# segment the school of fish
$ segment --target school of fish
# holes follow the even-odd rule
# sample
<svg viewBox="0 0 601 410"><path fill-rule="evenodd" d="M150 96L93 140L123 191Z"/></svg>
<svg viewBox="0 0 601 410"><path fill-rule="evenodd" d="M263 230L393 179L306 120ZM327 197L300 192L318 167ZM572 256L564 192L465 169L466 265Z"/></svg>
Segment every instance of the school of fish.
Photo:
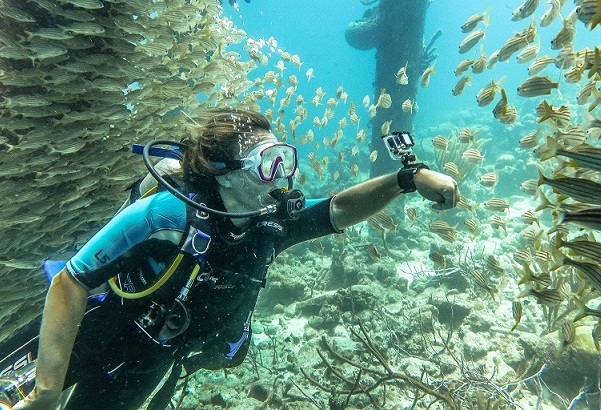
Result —
<svg viewBox="0 0 601 410"><path fill-rule="evenodd" d="M111 1L87 0L52 1L46 0L16 1L4 0L0 6L0 192L7 200L3 207L0 268L0 277L15 277L15 269L32 278L39 278L37 269L44 258L72 254L76 243L83 243L123 201L124 189L143 174L139 159L130 155L131 144L166 137L177 139L190 127L172 119L184 107L191 114L207 106L220 103L258 108L247 91L253 84L247 78L247 72L259 64L250 51L248 58L229 50L229 46L250 41L247 35L222 16L219 3L211 0L169 1L115 0ZM278 47L274 39L265 40L263 48ZM39 293L43 292L45 286L39 280ZM198 92L205 96L202 103L197 98Z"/></svg>
<svg viewBox="0 0 601 410"><path fill-rule="evenodd" d="M500 48L487 57L482 44L490 24L490 8L482 13L470 15L460 29L466 36L459 46L459 54L464 54L480 43L480 56L461 60L453 73L460 78L452 91L452 95L460 95L477 75L514 56L519 64L529 63L528 76L517 89L518 96L539 100L535 113L538 126L519 140L519 149L531 150L532 162L538 169L538 178L524 181L521 186L524 193L538 199L538 207L524 213L520 218L524 228L521 237L526 246L516 244L514 254L501 256L513 261L520 292L512 302L513 322L511 332L519 328L524 309L523 298L533 298L543 309L549 331L557 330L561 340L557 354L563 353L575 339L575 329L586 316L598 320L592 329L599 329L601 322L601 309L587 305L601 296L601 243L597 240L601 226L601 121L598 108L601 104L601 44L577 50L573 47L577 30L597 30L601 22L601 0L575 0L573 9L565 11L567 0L550 0L538 23L533 15L539 10L539 0L525 0L512 14L512 21L533 20L526 28L510 36ZM487 140L476 140L472 131L468 127L449 137L438 135L432 140L439 168L460 181L477 172L472 166L482 161L480 151ZM509 103L503 84L505 77L492 80L476 93L478 107L486 107L501 95L492 111L494 118L507 125L514 124L522 113ZM496 298L507 277L507 267L504 278L496 260L502 255L486 255L483 265L463 269L476 286ZM489 222L495 229L507 230L507 222L512 222L507 213L511 205L502 198L492 197L481 205L491 214ZM557 18L561 18L561 28L550 42L547 54L539 55L543 48L537 32L550 26ZM480 224L473 211L477 205L464 197L458 205L473 213L463 223L475 239ZM581 87L575 99L560 92L563 83L576 83ZM498 183L496 174L490 172L480 175L480 185L491 188ZM544 230L540 217L547 212L552 216L554 225L550 230ZM591 337L599 350L600 332L593 330ZM440 267L442 255L430 255ZM440 236L440 230L430 226L430 231ZM457 235L444 236L448 242ZM557 106L550 101L563 101Z"/></svg>
<svg viewBox="0 0 601 410"><path fill-rule="evenodd" d="M65 236L81 243L122 197L123 188L140 176L126 153L132 143L186 132L179 121L170 121L182 108L191 113L209 105L226 103L262 109L280 139L300 145L311 144L312 149L296 177L298 184L307 184L307 174L338 182L361 177L360 156L376 162L379 149L367 147L368 122L378 111L398 107L404 115L414 115L419 108L415 100L393 101L388 89L381 89L373 101L368 94L359 102L352 101L342 85L333 91L316 84L314 95L298 94L299 81L311 82L316 74L312 68L304 69L301 57L281 49L275 39L252 39L221 15L218 3L208 0L190 0L185 2L129 0L73 0L57 3L48 0L4 1L0 9L0 38L1 136L0 178L7 219L0 222L5 233L1 242L6 256L0 262L1 269L33 270L37 265L22 261L72 250L65 247ZM594 231L600 228L601 158L597 144L601 131L597 108L601 105L601 47L573 50L576 29L596 29L601 23L601 0L578 0L549 47L557 54L542 56L535 23L512 35L499 49L487 57L482 46L479 55L459 62L454 74L461 77L451 93L460 96L473 77L516 55L518 63L530 63L528 78L518 87L518 95L527 98L543 98L559 91L562 81L583 84L576 103L583 108L584 121L577 122L567 105L556 106L542 99L535 112L541 127L520 138L520 149L533 149L542 169L539 178L522 183L523 192L541 197L540 209L527 212L520 219L528 227L521 236L528 247L512 254L524 290L513 303L514 330L521 324L523 298L532 297L548 311L549 321L564 333L564 340L569 346L571 327L553 320L567 316L560 309L578 308L573 323L586 316L601 317L601 312L586 304L601 291L600 255ZM496 172L479 173L485 160L486 140L475 127L466 127L450 136L437 135L432 139L438 168L460 181L476 178L484 189L492 190L499 182ZM460 227L435 219L427 228L445 243L454 244L458 229L466 229L474 240L485 222L497 230L507 230L509 202L493 196L482 204L489 221L481 222L474 211L480 205L462 195L457 207L467 215ZM502 124L511 125L518 119L518 110L509 102L501 79L493 79L476 94L477 106L487 107L500 97L491 112ZM488 254L482 266L467 269L471 281L497 299L502 276L508 273L497 255ZM488 11L468 17L460 30L467 35L458 48L464 55L486 40L486 31L491 23ZM403 88L413 81L427 88L436 74L434 62L421 72L408 72L408 63L397 68L396 85ZM556 0L541 16L540 27L547 27L562 14L566 1ZM369 221L383 236L396 230L397 224L383 212ZM551 235L540 229L540 211L550 207L558 217ZM527 0L513 14L513 21L522 21L537 11L539 1ZM432 251L430 258L437 266L446 267L450 262L441 254ZM562 71L564 80L555 81L542 71L555 68ZM315 134L331 123L336 130L315 140ZM365 249L373 259L379 259L382 253L372 244ZM274 68L251 80L253 69L268 66ZM415 207L405 210L411 222L420 219ZM578 224L585 230L575 238L567 227ZM245 57L229 49L229 45L244 44ZM25 236L21 234L33 221L41 228ZM45 26L36 23L49 13L54 19ZM391 120L383 123L381 133L389 133ZM557 194L551 201L547 187ZM60 228L62 235L51 235Z"/></svg>

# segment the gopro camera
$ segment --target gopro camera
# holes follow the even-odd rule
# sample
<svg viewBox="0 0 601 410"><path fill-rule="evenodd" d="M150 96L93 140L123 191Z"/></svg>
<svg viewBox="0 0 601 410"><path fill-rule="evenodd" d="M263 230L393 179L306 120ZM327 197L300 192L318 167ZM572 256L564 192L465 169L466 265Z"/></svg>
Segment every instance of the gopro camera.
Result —
<svg viewBox="0 0 601 410"><path fill-rule="evenodd" d="M411 148L415 145L414 141L411 135L408 131L395 131L381 137L385 145L390 156L394 160L400 160L405 167L411 162L416 162L416 157L412 152Z"/></svg>

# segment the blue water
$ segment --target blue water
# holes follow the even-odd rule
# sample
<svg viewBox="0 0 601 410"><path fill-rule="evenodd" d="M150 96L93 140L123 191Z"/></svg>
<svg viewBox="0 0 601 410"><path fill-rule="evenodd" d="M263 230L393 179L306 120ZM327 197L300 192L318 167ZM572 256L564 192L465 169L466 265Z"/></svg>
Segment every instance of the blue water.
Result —
<svg viewBox="0 0 601 410"><path fill-rule="evenodd" d="M521 31L534 20L538 29L536 42L541 41L540 56L545 54L556 55L558 51L549 49L550 41L562 27L560 15L551 26L539 28L540 17L549 6L542 1L533 15L521 21L511 21L512 13L522 1L495 2L490 11L490 21L485 38L467 54L458 54L458 46L465 36L460 27L471 14L483 12L491 3L476 0L446 1L435 0L431 3L426 20L425 42L440 28L444 33L436 42L439 56L435 66L436 72L427 88L420 89L418 96L419 111L415 115L415 129L417 133L437 124L456 120L460 113L469 114L467 122L474 116L494 121L491 112L498 98L487 107L477 107L475 96L479 89L491 81L505 77L502 85L506 89L510 104L517 107L520 116L530 112L542 98L527 99L516 95L516 87L528 78L528 64L518 64L514 54L508 62L498 63L494 69L472 76L472 86L467 86L463 94L457 97L452 95L451 91L458 79L454 74L457 64L465 58L474 58L480 55L480 43L489 56L516 32ZM355 50L346 43L344 33L347 23L360 18L367 8L358 0L310 0L300 1L254 0L249 4L240 2L239 12L226 6L226 13L253 38L275 37L282 48L291 53L299 54L305 64L295 73L291 70L283 76L294 73L303 80L306 69L313 66L316 76L305 90L306 83L299 86L299 93L306 93L309 101L316 86L323 86L327 93L326 98L332 95L341 84L360 108L362 97L367 94L373 98L375 92L372 85L375 74L374 50L364 51ZM599 44L599 27L593 32L577 21L577 36L574 44L576 51L584 46L593 47ZM579 86L562 83L560 89L565 101L573 101ZM551 65L540 75L549 75L555 82L564 74ZM575 6L569 0L561 11L566 16ZM364 114L361 126L368 127L368 118ZM549 100L560 101L555 90ZM409 73L410 77L418 76L422 73Z"/></svg>
<svg viewBox="0 0 601 410"><path fill-rule="evenodd" d="M365 94L373 94L373 81L375 69L375 50L361 51L354 49L346 43L344 35L346 26L349 22L360 18L367 7L361 5L360 1L337 0L331 1L316 0L298 1L264 0L254 0L249 4L240 1L239 8L240 12L236 13L232 8L225 7L226 15L229 15L239 28L243 28L253 39L275 37L281 48L293 54L299 54L304 62L299 71L291 69L285 75L295 74L302 80L307 69L313 67L316 75L310 83L313 94L316 87L327 85L333 88L326 97L330 97L340 84L351 93L359 103Z"/></svg>
<svg viewBox="0 0 601 410"><path fill-rule="evenodd" d="M493 3L474 0L459 1L434 1L431 5L426 23L426 34L427 38L439 28L443 29L444 35L438 40L437 44L440 55L436 64L437 75L433 77L429 87L420 91L421 111L416 117L417 126L430 122L444 120L447 113L439 108L452 104L453 110L470 109L487 115L491 113L494 103L486 107L478 107L475 98L478 90L493 79L497 80L506 76L503 86L506 90L510 104L517 107L519 114L521 106L529 99L518 96L516 90L521 83L528 78L528 66L532 63L518 64L516 60L517 53L506 62L498 63L493 69L477 75L472 75L472 86L466 88L462 95L455 97L450 92L459 78L453 74L458 63L465 58L475 58L480 55L480 45L475 46L471 51L465 54L458 54L458 46L466 35L462 33L460 27L468 17L475 13L482 13ZM547 54L555 57L559 51L550 49L550 42L562 28L561 16L558 16L552 25L540 28L540 18L549 6L542 1L534 14L526 19L517 22L511 21L513 11L520 5L521 1L494 2L490 12L490 20L485 39L481 41L488 56L501 47L513 34L526 28L533 20L537 26L537 39L541 44L540 56ZM573 47L578 50L586 46L593 48L601 43L599 27L592 32L578 21L576 25L576 37ZM578 88L571 84L562 83L559 88L566 100L573 98ZM560 78L559 70L551 65L538 75L548 75L554 82ZM561 10L566 17L574 7L573 2L569 0ZM530 98L538 103L543 97ZM558 96L554 90L551 99ZM456 11L459 4L462 12ZM437 101L437 104L429 104L430 101ZM483 27L481 22L478 27Z"/></svg>

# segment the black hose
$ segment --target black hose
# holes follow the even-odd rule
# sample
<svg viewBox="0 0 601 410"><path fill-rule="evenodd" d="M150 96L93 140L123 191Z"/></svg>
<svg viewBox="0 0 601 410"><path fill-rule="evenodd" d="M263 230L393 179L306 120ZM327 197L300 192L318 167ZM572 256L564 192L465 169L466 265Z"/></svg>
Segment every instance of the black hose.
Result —
<svg viewBox="0 0 601 410"><path fill-rule="evenodd" d="M167 145L176 146L182 149L187 148L187 145L181 142L178 142L166 140L153 140L144 146L143 153L143 160L150 174L156 179L160 186L164 188L178 199L190 206L202 212L232 218L250 218L272 213L276 212L277 209L275 205L270 205L255 211L240 213L233 213L225 212L209 208L190 199L174 187L157 172L150 160L150 149L156 145Z"/></svg>

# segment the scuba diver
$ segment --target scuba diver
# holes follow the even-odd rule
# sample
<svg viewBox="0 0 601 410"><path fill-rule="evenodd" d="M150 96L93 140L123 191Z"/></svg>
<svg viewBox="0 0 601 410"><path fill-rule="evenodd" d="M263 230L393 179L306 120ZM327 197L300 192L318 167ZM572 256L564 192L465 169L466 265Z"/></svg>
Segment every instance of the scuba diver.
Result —
<svg viewBox="0 0 601 410"><path fill-rule="evenodd" d="M55 409L61 401L65 409L137 409L150 397L162 380L164 385L152 397L149 408L166 409L178 378L200 369L221 369L239 365L244 359L250 346L252 316L260 289L265 286L267 268L280 252L297 243L336 233L381 211L402 194L415 191L434 203L433 208L443 210L456 206L459 198L457 183L450 177L428 169L426 165L406 162L399 171L364 181L326 199L308 200L291 185L298 163L296 147L278 141L270 129L270 122L258 112L235 108L212 108L191 123L181 142L157 141L144 146L144 160L151 174L133 186L130 201L68 261L56 267L43 310L35 360L35 388L12 408L19 410ZM385 137L390 151L409 133L395 133ZM155 166L148 160L149 154L164 157ZM155 146L163 144L176 148L160 149Z"/></svg>

